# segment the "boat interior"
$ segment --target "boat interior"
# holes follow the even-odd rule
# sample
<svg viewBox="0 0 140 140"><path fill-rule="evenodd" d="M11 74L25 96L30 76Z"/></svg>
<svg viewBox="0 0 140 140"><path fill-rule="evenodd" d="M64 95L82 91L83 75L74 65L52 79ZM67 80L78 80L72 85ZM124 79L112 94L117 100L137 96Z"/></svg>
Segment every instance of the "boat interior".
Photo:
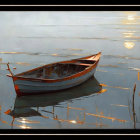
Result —
<svg viewBox="0 0 140 140"><path fill-rule="evenodd" d="M91 60L82 59L78 60L72 63L71 62L63 63L64 62L60 63L56 63L51 65L48 65L39 69L32 71L30 71L26 73L23 73L25 74L21 76L24 76L26 78L31 78L48 79L59 79L70 76L79 72L80 72L93 65L96 61L92 60Z"/></svg>

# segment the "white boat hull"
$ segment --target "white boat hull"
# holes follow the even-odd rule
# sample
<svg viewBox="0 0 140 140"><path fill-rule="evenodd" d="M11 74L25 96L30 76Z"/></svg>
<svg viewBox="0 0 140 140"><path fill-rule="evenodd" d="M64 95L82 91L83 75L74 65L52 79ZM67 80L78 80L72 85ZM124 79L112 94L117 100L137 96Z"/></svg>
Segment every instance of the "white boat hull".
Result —
<svg viewBox="0 0 140 140"><path fill-rule="evenodd" d="M92 76L93 76L96 70L96 68L94 69L88 73L82 76L72 79L64 81L52 83L46 83L48 82L43 83L35 81L17 80L13 83L18 86L20 92L24 94L34 94L51 92L67 89L78 85L84 82L90 78Z"/></svg>

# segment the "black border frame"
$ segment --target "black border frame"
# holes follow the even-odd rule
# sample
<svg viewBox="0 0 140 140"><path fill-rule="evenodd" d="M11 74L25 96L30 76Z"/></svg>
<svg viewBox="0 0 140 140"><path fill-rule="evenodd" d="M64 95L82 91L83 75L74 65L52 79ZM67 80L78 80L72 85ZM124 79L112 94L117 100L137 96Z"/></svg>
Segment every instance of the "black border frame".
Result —
<svg viewBox="0 0 140 140"><path fill-rule="evenodd" d="M0 11L140 11L140 5L0 5Z"/></svg>
<svg viewBox="0 0 140 140"><path fill-rule="evenodd" d="M0 11L140 11L140 5L134 5L136 4L130 5L120 5L120 3L117 5L112 5L113 3L109 4L107 3L105 4L100 2L99 6L98 3L94 4L93 3L87 4L84 5L83 3L81 4L76 5L73 3L68 3L72 5L67 5L60 3L59 4L60 5L53 5L58 3L58 1L54 0L50 2L49 3L50 5L39 4L40 3L33 4L25 2L21 4L13 2L14 3L5 4L4 2L0 2ZM140 135L140 129L25 129L0 129L0 135L43 135L99 135L97 136L106 135ZM52 4L52 2L53 2L55 3Z"/></svg>

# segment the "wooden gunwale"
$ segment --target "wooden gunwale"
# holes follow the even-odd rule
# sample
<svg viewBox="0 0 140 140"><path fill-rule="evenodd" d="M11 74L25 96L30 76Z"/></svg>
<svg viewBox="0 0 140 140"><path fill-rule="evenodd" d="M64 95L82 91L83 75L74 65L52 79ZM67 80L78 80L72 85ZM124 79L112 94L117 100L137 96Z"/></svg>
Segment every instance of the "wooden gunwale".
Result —
<svg viewBox="0 0 140 140"><path fill-rule="evenodd" d="M68 61L62 61L49 64L39 67L36 68L19 74L17 74L12 77L14 81L19 80L35 81L50 83L59 82L68 80L79 77L83 75L84 75L89 72L93 69L96 68L97 65L99 61L101 52L100 52L97 54L89 56L76 59L75 59ZM34 71L45 67L48 66L59 63L73 63L77 61L77 60L81 60L82 58L82 60L87 59L94 56L96 56L99 55L99 57L95 63L94 64L90 64L89 67L88 67L82 71L79 72L70 76L65 77L61 79L49 79L33 78L27 78L21 76L24 75L26 73Z"/></svg>

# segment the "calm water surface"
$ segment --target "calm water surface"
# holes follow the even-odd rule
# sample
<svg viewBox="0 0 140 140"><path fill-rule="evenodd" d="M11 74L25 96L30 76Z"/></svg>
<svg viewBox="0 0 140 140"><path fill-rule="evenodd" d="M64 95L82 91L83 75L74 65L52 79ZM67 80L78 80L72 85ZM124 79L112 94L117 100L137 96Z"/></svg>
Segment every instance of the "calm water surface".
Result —
<svg viewBox="0 0 140 140"><path fill-rule="evenodd" d="M0 28L0 93L0 129L65 129L69 128L84 129L131 129L140 128L140 47L140 12L132 11L102 12L104 11L91 11L89 12L0 12L0 17L1 21ZM6 63L10 62L10 67L13 73L15 74L46 64L63 60L67 60L94 54L100 51L103 53L94 76L86 82L81 85L62 92L58 92L53 94L49 94L33 96L25 96L18 98L16 95L13 84L12 79L6 76L8 73ZM132 108L132 99L133 89L135 82L136 84L134 111Z"/></svg>

